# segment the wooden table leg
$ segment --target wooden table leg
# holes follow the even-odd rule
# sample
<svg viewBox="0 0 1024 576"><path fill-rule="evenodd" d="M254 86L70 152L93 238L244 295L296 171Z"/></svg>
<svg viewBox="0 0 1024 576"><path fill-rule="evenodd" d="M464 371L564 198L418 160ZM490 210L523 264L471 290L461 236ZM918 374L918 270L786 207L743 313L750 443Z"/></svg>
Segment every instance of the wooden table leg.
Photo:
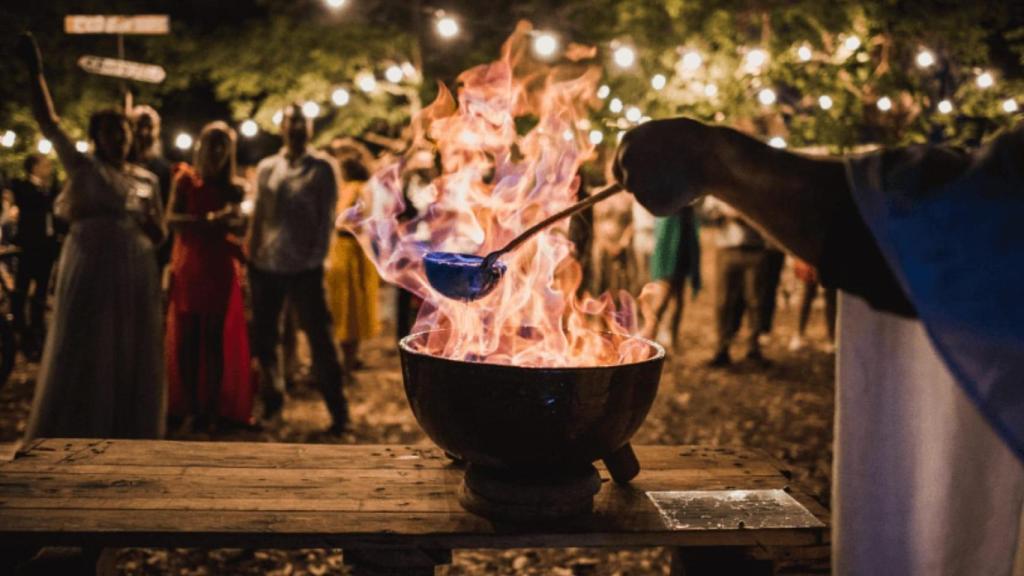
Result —
<svg viewBox="0 0 1024 576"><path fill-rule="evenodd" d="M708 548L677 548L673 550L672 557L671 576L704 576L727 574L731 576L772 576L774 572L773 560L752 558L743 548L733 547L710 547Z"/></svg>
<svg viewBox="0 0 1024 576"><path fill-rule="evenodd" d="M433 576L437 565L451 564L451 551L446 549L402 548L397 549L387 548L369 548L365 549L343 549L343 562L352 567L352 576Z"/></svg>

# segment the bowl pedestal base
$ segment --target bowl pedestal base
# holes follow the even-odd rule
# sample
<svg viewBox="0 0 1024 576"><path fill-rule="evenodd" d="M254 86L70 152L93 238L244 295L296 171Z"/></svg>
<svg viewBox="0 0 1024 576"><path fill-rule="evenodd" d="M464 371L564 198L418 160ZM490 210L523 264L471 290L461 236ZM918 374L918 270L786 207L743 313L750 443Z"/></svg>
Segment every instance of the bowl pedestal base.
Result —
<svg viewBox="0 0 1024 576"><path fill-rule="evenodd" d="M524 476L475 464L468 463L459 495L460 504L468 511L491 520L515 522L540 522L592 513L594 496L600 490L601 480L596 468L591 465L578 469L548 475Z"/></svg>

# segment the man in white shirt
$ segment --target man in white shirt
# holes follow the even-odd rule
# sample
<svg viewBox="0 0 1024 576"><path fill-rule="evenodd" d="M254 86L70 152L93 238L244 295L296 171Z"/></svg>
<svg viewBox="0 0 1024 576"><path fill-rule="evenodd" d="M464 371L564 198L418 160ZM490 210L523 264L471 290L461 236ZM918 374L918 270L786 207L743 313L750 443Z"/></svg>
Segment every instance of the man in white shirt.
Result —
<svg viewBox="0 0 1024 576"><path fill-rule="evenodd" d="M626 135L617 154L616 176L652 213L669 214L704 194L712 194L735 207L791 251L818 268L824 285L842 289L837 367L833 570L837 575L1021 574L1021 513L1024 496L1024 310L1024 125L1019 125L972 154L927 145L843 160L809 158L775 149L735 131L683 118L646 123Z"/></svg>

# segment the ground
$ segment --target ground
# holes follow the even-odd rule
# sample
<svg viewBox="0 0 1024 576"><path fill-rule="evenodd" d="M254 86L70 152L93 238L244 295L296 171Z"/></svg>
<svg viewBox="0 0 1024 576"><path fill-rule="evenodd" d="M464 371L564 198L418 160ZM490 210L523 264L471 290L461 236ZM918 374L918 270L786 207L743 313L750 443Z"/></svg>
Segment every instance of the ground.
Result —
<svg viewBox="0 0 1024 576"><path fill-rule="evenodd" d="M714 350L713 282L687 305L681 349L669 354L656 403L632 442L639 444L694 444L754 447L789 465L797 482L827 507L829 501L833 404L833 356L826 351L820 304L816 307L809 332L809 345L795 353L786 346L794 330L798 294L793 294L792 283L784 280L777 318L765 351L772 364L768 367L739 362L729 369L712 369L705 365ZM362 355L365 365L347 392L352 408L352 430L339 441L353 443L429 443L417 425L405 401L393 335L388 333L366 344ZM668 573L668 554L663 550L558 550L456 551L452 565L438 572L451 575L492 574L639 575ZM122 574L310 574L343 573L340 551L144 550L131 549L119 552L117 565ZM239 431L217 436L222 440L301 442L328 441L318 433L330 422L318 394L303 386L288 398L282 424L261 432ZM0 393L0 442L13 440L23 432L29 408L37 366L20 361L15 373ZM787 568L787 573L826 573L827 562ZM705 254L706 278L711 279L714 252ZM177 438L203 440L210 436L177 434ZM743 349L737 345L733 355L742 357Z"/></svg>

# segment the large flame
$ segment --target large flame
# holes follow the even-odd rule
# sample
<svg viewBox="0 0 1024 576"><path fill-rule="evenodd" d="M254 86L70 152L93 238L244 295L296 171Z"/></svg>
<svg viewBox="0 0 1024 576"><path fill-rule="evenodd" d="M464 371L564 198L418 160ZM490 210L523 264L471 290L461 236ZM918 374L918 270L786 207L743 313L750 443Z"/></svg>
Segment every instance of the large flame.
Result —
<svg viewBox="0 0 1024 576"><path fill-rule="evenodd" d="M636 303L623 291L617 308L609 293L598 299L575 296L582 274L567 235L569 220L553 226L502 259L509 268L495 290L483 299L468 303L447 299L429 286L421 260L428 250L485 254L503 246L524 229L575 201L580 182L578 170L594 149L578 126L599 80L598 68L575 63L553 68L531 60L528 55L529 23L521 23L503 47L501 60L467 70L459 78L458 103L442 85L438 98L413 120L417 139L431 143L439 155L443 173L429 186L430 208L413 219L403 220L402 160L381 168L370 183L379 192L371 214L360 221L358 208L344 215L383 278L425 299L414 331L434 331L421 345L421 351L453 359L523 366L591 366L640 361L649 354L649 346L631 336L637 329ZM537 122L523 135L517 130L517 118L522 123ZM588 51L572 47L574 58Z"/></svg>

